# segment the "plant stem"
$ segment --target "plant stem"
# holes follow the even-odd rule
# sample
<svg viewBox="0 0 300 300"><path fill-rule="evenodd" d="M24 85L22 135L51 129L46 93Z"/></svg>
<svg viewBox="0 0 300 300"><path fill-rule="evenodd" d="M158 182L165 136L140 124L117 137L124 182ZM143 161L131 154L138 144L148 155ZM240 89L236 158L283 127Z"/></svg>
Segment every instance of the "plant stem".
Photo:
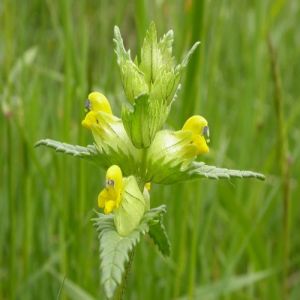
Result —
<svg viewBox="0 0 300 300"><path fill-rule="evenodd" d="M267 40L270 58L271 66L272 77L274 85L274 103L276 112L276 116L278 125L277 135L278 143L278 154L280 165L280 169L282 184L283 208L283 254L282 252L283 260L283 278L282 295L282 299L288 299L288 288L287 283L288 279L289 251L289 242L290 220L290 165L289 161L288 138L286 131L284 120L283 105L282 90L280 77L278 65L274 48L270 36Z"/></svg>
<svg viewBox="0 0 300 300"><path fill-rule="evenodd" d="M147 27L148 19L147 13L146 4L144 0L136 0L135 3L135 11L136 9L135 19L136 27L138 35L138 40L139 46L141 46L143 42L143 39L145 35Z"/></svg>
<svg viewBox="0 0 300 300"><path fill-rule="evenodd" d="M127 288L127 283L130 271L134 256L134 248L129 255L129 260L126 265L125 267L125 271L123 277L121 285L118 288L115 295L114 300L122 300L125 294L126 286Z"/></svg>
<svg viewBox="0 0 300 300"><path fill-rule="evenodd" d="M139 171L139 176L137 176L137 181L140 189L143 194L145 183L146 183L145 180L147 173L147 148L144 148L142 152L141 163L141 169Z"/></svg>

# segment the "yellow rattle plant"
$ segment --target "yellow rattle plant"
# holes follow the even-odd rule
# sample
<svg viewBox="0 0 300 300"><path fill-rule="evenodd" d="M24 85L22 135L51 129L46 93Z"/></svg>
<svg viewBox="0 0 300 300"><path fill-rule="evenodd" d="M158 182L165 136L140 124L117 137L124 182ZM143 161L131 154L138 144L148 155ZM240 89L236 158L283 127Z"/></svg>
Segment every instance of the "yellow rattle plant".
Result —
<svg viewBox="0 0 300 300"><path fill-rule="evenodd" d="M198 156L209 152L209 129L207 120L199 115L191 116L178 131L163 129L163 128L179 89L182 73L199 43L194 44L181 63L177 64L172 54L173 38L173 31L169 31L158 41L155 25L151 23L141 49L140 61L136 58L132 60L130 51L125 50L119 28L115 26L114 35L115 49L125 95L128 101L123 105L121 118L114 115L110 103L104 95L96 91L89 94L85 105L86 113L81 126L91 130L95 143L86 147L68 144L48 139L39 140L37 146L44 145L63 153L87 160L106 170L105 186L98 196L98 207L104 211L93 219L99 234L101 269L101 279L107 299L121 299L124 292L124 285L133 254L133 250L142 235L148 234L153 240L162 254L167 257L170 253L170 245L163 222L163 216L166 212L166 205L151 208L150 193L150 184L172 184L198 178L208 178L212 179L238 177L264 179L264 175L250 171L231 170L208 165L195 160Z"/></svg>

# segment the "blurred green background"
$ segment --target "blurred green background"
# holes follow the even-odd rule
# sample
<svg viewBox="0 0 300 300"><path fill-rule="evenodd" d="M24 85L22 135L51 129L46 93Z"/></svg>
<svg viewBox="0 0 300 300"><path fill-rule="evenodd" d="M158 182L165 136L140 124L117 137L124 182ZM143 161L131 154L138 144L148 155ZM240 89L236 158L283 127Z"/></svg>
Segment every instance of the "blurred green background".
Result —
<svg viewBox="0 0 300 300"><path fill-rule="evenodd" d="M0 299L90 299L104 299L100 283L97 237L90 219L94 214L97 194L103 186L103 172L85 162L61 155L45 148L34 149L35 141L46 137L81 145L92 143L92 135L79 125L84 115L84 102L89 92L95 89L105 93L118 116L124 96L113 49L113 27L116 23L121 29L126 44L135 54L150 21L155 20L160 35L172 28L175 32L175 55L179 60L196 39L202 41L185 73L181 91L168 120L168 126L177 129L181 128L185 119L192 114L203 114L209 122L212 138L210 154L199 158L207 163L225 167L255 170L266 174L266 181L248 180L215 181L203 180L172 186L154 186L152 190L152 206L167 203L168 211L165 221L173 249L170 260L162 258L148 239L143 240L137 249L126 293L126 299L273 299L300 299L300 204L299 200L300 148L300 30L300 2L280 0L252 1L207 1L178 0L135 1L3 0L0 4L0 247Z"/></svg>

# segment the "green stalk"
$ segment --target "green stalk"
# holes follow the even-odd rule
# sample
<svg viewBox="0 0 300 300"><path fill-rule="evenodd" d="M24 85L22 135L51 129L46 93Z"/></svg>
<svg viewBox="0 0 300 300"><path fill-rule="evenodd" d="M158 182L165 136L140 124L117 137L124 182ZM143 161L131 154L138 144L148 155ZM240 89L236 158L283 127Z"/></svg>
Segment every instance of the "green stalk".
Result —
<svg viewBox="0 0 300 300"><path fill-rule="evenodd" d="M8 192L7 197L9 205L9 214L10 218L9 229L10 229L9 234L9 245L10 243L9 252L10 252L9 259L9 287L10 285L9 292L9 299L15 299L15 290L14 285L16 281L15 274L15 266L16 244L16 239L15 235L16 231L15 208L15 203L13 193L13 175L12 155L8 155L7 166L8 173L7 180ZM12 133L11 122L7 122L7 153L13 153L12 144Z"/></svg>
<svg viewBox="0 0 300 300"><path fill-rule="evenodd" d="M270 36L268 36L267 41L270 59L272 76L274 88L274 102L277 124L278 128L277 133L277 143L278 155L280 166L280 172L282 184L283 217L283 227L282 231L283 237L282 253L283 257L283 276L282 299L288 299L289 296L288 285L289 266L290 222L290 168L288 144L288 137L286 133L286 129L284 119L283 105L282 88L278 64L274 47Z"/></svg>
<svg viewBox="0 0 300 300"><path fill-rule="evenodd" d="M192 57L186 72L185 82L183 83L184 89L181 99L188 99L197 98L198 93L199 89L199 84L197 80L197 74L199 74L201 57L198 51L197 50ZM191 21L191 25L192 35L189 41L189 46L197 41L201 40L203 31L204 23L204 18L205 0L196 0L198 1L193 1L191 9L191 15L190 17ZM190 115L194 110L196 101L184 101L185 105L183 107L181 117L181 123L183 123Z"/></svg>
<svg viewBox="0 0 300 300"><path fill-rule="evenodd" d="M180 240L178 247L178 254L176 270L174 277L174 289L172 298L176 299L180 295L182 284L187 258L186 246L187 242L187 233L188 229L187 227L189 215L189 208L185 201L180 201L180 226L178 229L178 236ZM188 195L189 191L188 190L188 183L185 183L179 191L180 196L181 199L185 197L184 195Z"/></svg>
<svg viewBox="0 0 300 300"><path fill-rule="evenodd" d="M138 42L139 46L141 46L146 32L148 20L146 9L146 4L144 0L135 0L135 17L136 27L138 35Z"/></svg>
<svg viewBox="0 0 300 300"><path fill-rule="evenodd" d="M194 198L190 199L189 198L191 207L195 206L194 207L191 213L192 213L193 225L194 223L193 229L191 233L191 248L189 268L189 299L195 299L195 286L197 271L197 255L199 236L200 227L199 223L198 223L201 217L202 198L199 195L196 202L195 200L194 202ZM199 183L199 185L193 188L195 194L200 195L201 186Z"/></svg>
<svg viewBox="0 0 300 300"><path fill-rule="evenodd" d="M72 100L74 93L73 83L75 72L73 65L74 61L73 44L73 38L74 34L73 30L71 14L72 0L66 0L61 2L60 8L61 10L62 24L64 64L64 78L63 109L63 113L62 136L64 140L69 140L70 136L71 113L72 109ZM71 206L70 199L72 187L70 181L68 180L69 168L69 163L63 159L60 164L60 170L59 170L61 178L63 200L59 204L60 213L65 216L59 220L59 227L60 231L59 233L60 245L63 245L68 235L68 230L71 226L71 218L70 214ZM60 264L61 274L67 275L70 267L68 259L71 255L66 250L66 248L61 246L61 259ZM63 293L62 299L66 299L66 297Z"/></svg>

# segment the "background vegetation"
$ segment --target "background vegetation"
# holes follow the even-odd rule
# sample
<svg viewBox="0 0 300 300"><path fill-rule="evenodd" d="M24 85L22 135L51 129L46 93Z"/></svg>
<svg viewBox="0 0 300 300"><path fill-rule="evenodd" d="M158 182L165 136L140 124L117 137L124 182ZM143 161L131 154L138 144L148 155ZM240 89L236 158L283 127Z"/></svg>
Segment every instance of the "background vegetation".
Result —
<svg viewBox="0 0 300 300"><path fill-rule="evenodd" d="M79 125L84 115L83 105L88 93L95 89L103 92L113 104L114 111L119 114L120 105L124 98L112 43L113 25L119 24L127 46L135 50L139 47L146 28L153 18L160 34L171 28L175 31L175 54L178 60L193 42L200 40L201 44L185 73L182 88L168 121L169 127L180 128L187 117L193 114L203 114L209 121L212 137L210 154L199 158L208 163L227 167L257 170L268 175L265 183L254 180L211 181L205 180L165 187L154 185L152 193L152 206L167 202L168 212L165 220L173 249L171 259L164 260L148 240L142 242L137 249L127 291L127 299L300 299L300 272L299 267L300 237L298 233L300 224L299 180L300 128L299 76L300 64L300 2L280 0L252 1L194 1L190 0L122 1L33 0L29 1L5 0L0 2L0 168L0 299L83 299L88 294L98 299L104 299L100 287L99 264L96 234L90 219L96 206L96 197L103 185L103 172L84 162L57 154L47 149L34 149L34 144L38 139L46 137L84 145L92 142L91 134Z"/></svg>

